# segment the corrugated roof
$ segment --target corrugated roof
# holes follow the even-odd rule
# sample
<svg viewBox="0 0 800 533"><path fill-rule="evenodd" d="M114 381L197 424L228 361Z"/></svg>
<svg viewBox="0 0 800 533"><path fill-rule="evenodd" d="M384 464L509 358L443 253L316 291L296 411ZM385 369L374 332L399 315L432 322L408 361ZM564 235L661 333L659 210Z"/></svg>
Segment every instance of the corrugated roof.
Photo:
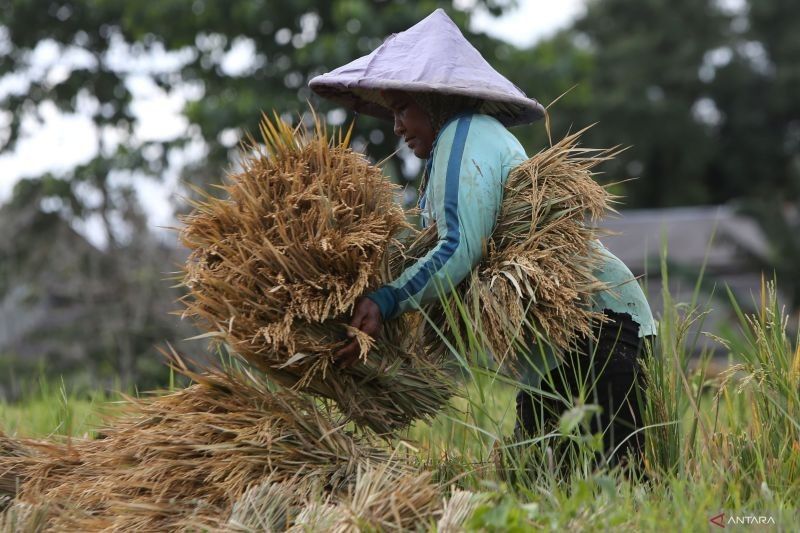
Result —
<svg viewBox="0 0 800 533"><path fill-rule="evenodd" d="M605 245L637 274L644 273L646 265L658 265L662 244L666 243L669 260L688 266L700 266L708 253L707 269L719 271L736 271L748 268L741 249L763 256L767 250L767 243L759 227L752 219L739 215L729 206L703 206L656 209L630 210L621 211L618 217L605 219L598 225L616 234L602 238Z"/></svg>

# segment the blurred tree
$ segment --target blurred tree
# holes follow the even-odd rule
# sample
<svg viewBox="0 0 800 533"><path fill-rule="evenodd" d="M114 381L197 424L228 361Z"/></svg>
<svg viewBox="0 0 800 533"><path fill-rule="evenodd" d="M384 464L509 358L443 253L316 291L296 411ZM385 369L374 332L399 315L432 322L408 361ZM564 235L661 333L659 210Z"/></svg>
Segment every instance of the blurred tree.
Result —
<svg viewBox="0 0 800 533"><path fill-rule="evenodd" d="M724 62L715 70L712 83L714 97L723 119L718 131L720 152L710 176L717 190L725 191L721 198L726 199L728 195L740 197L741 212L752 217L761 227L768 242L767 255L745 254L752 264L769 278L775 276L790 308L800 309L800 281L796 274L800 268L800 240L798 210L800 203L800 99L800 9L800 3L787 0L748 0L745 9L735 15L731 24L729 44L722 52Z"/></svg>
<svg viewBox="0 0 800 533"><path fill-rule="evenodd" d="M140 386L150 388L164 383L168 374L155 356L154 346L168 342L196 357L202 355L202 344L181 341L193 334L190 326L168 318L177 294L163 283L164 271L181 259L181 251L153 237L144 227L144 217L130 193L119 202L127 202L128 220L136 222L137 232L122 246L109 251L98 250L73 228L63 213L68 207L69 182L51 176L38 179L25 179L17 184L11 201L0 208L0 225L15 238L0 240L0 381L0 398L9 399L23 393L32 372L54 379L64 374L72 385Z"/></svg>
<svg viewBox="0 0 800 533"><path fill-rule="evenodd" d="M730 42L722 52L725 63L715 70L712 85L714 97L723 118L718 131L721 155L717 160L712 175L716 189L729 191L730 196L755 197L762 208L775 199L796 202L800 196L800 65L800 3L783 0L750 0L746 9L734 17L730 32Z"/></svg>
<svg viewBox="0 0 800 533"><path fill-rule="evenodd" d="M743 197L782 198L796 201L800 192L800 112L796 96L800 91L800 46L797 36L800 29L800 3L783 0L751 0L739 6L714 0L589 0L585 15L574 24L573 41L591 55L589 74L575 81L588 87L583 109L556 110L572 123L600 122L587 137L587 143L605 146L621 144L632 148L605 169L613 179L638 178L624 187L627 206L650 207L699 204L716 204Z"/></svg>
<svg viewBox="0 0 800 533"><path fill-rule="evenodd" d="M514 0L474 0L464 11L454 10L450 1L361 0L280 2L243 0L164 0L157 2L118 2L114 0L11 0L0 7L1 39L6 42L0 49L0 73L28 77L27 89L6 96L3 103L11 116L3 150L13 149L25 116L34 116L46 102L52 102L63 112L88 112L100 131L101 159L113 162L111 169L132 169L158 175L166 164L169 150L193 139L207 142L207 155L188 174L194 181L217 179L243 131L256 131L261 112L276 109L290 118L307 109L306 100L313 99L306 83L310 78L375 49L388 34L406 29L438 7L445 7L460 26L466 28L471 12L480 6L497 15ZM168 142L145 142L137 136L131 84L132 78L146 74L164 91L189 97L185 113L192 125L183 136ZM357 123L356 145L370 144L370 153L378 159L393 152L397 146L389 125L363 116ZM33 65L34 51L45 46L58 49L59 59L43 70ZM126 151L139 157L118 158L113 143L107 141L111 133L122 139ZM102 194L106 180L95 175L91 179L75 174L71 181L92 181ZM343 123L346 115L333 112L330 122ZM155 66L169 55L173 68ZM322 101L321 108L326 112L332 108ZM485 36L481 42L498 44Z"/></svg>
<svg viewBox="0 0 800 533"><path fill-rule="evenodd" d="M594 60L592 51L582 45L572 29L564 29L530 49L519 49L507 44L500 44L494 47L494 65L514 83L548 108L552 141L558 141L566 132L588 127L591 123L586 110L591 108L591 85L587 82L592 72ZM549 144L546 127L540 122L516 128L512 131L521 141L527 152L532 155Z"/></svg>
<svg viewBox="0 0 800 533"><path fill-rule="evenodd" d="M714 0L590 0L585 14L576 24L577 38L593 55L592 71L584 82L589 86L588 106L582 110L584 122L600 122L587 138L587 143L604 146L621 144L632 148L605 170L616 179L628 177L641 178L626 186L627 205L652 207L704 203L713 198L708 174L715 158L720 155L714 132L719 125L712 93L708 84L700 75L708 53L725 45L729 18Z"/></svg>

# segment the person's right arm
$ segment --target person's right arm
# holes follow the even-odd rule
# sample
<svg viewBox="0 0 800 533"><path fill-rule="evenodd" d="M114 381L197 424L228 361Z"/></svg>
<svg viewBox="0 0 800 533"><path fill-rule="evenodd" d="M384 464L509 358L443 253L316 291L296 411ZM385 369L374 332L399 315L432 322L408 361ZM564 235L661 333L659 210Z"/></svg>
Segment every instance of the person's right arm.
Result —
<svg viewBox="0 0 800 533"><path fill-rule="evenodd" d="M491 236L501 204L503 183L503 150L497 146L498 140L487 135L485 117L464 116L450 123L437 141L431 173L427 197L431 207L438 234L438 241L430 251L408 268L395 280L367 296L379 306L383 320L391 319L406 311L419 308L428 303L434 302L461 282L477 265L483 256L485 245Z"/></svg>

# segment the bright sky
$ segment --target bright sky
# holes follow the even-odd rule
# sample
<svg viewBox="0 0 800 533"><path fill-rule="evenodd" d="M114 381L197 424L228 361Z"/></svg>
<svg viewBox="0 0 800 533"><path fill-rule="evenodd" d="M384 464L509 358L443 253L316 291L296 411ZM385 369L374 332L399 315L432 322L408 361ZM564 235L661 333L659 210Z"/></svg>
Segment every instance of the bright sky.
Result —
<svg viewBox="0 0 800 533"><path fill-rule="evenodd" d="M0 155L0 203L7 200L15 183L22 177L35 176L50 171L58 173L90 160L98 151L99 135L90 119L80 114L64 115L52 106L41 106L43 122L29 121L23 125L23 134L14 153ZM480 30L519 46L528 46L566 26L583 11L585 0L517 0L518 7L497 20L487 13L478 13L473 20L473 30ZM128 85L135 95L134 109L140 120L136 135L143 140L166 139L178 135L188 125L180 113L183 101L180 95L167 95L143 76L133 76ZM163 182L152 180L137 180L137 191L153 226L168 226L174 223L170 199L177 190L177 169L173 169ZM65 76L59 58L58 47L41 46L34 52L35 64L51 77ZM20 90L26 84L20 79L0 80L0 95L10 90ZM80 228L95 244L102 245L97 228ZM231 65L237 64L240 55L251 53L245 46L226 59ZM469 5L473 0L453 0L456 6ZM8 115L0 113L0 134Z"/></svg>
<svg viewBox="0 0 800 533"><path fill-rule="evenodd" d="M473 18L472 30L481 30L497 38L505 40L521 47L527 47L567 26L585 10L585 0L517 0L517 8L508 12L498 19L485 12L476 14ZM473 0L455 0L453 5L465 4L469 5Z"/></svg>

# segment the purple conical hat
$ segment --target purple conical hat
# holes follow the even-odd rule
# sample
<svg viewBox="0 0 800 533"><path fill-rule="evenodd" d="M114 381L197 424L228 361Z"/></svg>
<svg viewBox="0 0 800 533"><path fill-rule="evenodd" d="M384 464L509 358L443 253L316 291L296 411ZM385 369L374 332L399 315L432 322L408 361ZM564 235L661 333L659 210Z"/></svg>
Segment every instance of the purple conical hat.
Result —
<svg viewBox="0 0 800 533"><path fill-rule="evenodd" d="M521 90L494 69L464 37L456 25L441 8L407 30L390 36L373 52L325 74L314 77L309 83L310 88L321 96L335 101L358 112L388 119L392 116L379 91L389 89L464 95L481 99L480 112L494 116L508 127L532 122L544 116L544 109L536 100L528 98Z"/></svg>

